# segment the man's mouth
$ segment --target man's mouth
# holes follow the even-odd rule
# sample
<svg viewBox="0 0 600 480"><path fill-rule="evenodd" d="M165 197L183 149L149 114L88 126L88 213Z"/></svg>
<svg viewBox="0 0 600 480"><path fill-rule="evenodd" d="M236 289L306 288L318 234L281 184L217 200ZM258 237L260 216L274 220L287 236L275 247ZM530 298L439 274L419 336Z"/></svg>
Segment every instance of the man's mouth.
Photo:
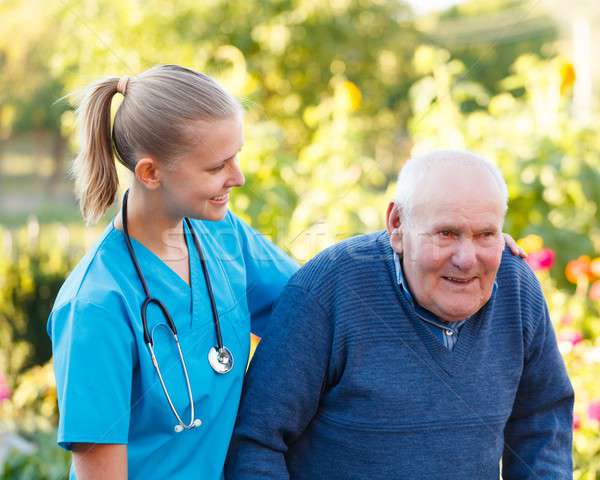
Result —
<svg viewBox="0 0 600 480"><path fill-rule="evenodd" d="M471 277L465 278L450 276L442 276L443 279L456 285L468 285L475 281L477 277Z"/></svg>

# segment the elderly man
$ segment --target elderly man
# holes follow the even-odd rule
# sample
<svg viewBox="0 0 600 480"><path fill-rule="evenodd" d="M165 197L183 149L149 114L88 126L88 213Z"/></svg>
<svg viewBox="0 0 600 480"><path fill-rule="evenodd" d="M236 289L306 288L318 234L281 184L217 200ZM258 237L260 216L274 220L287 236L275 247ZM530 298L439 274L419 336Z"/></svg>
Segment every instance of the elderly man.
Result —
<svg viewBox="0 0 600 480"><path fill-rule="evenodd" d="M498 170L485 159L467 152L444 151L409 160L399 175L397 199L388 206L386 232L356 237L328 249L306 264L290 281L275 310L272 327L257 352L249 371L226 470L227 479L437 479L450 480L499 479L501 465L503 479L572 479L571 445L573 392L558 350L546 305L538 282L526 263L505 250L501 233L507 205L507 188Z"/></svg>

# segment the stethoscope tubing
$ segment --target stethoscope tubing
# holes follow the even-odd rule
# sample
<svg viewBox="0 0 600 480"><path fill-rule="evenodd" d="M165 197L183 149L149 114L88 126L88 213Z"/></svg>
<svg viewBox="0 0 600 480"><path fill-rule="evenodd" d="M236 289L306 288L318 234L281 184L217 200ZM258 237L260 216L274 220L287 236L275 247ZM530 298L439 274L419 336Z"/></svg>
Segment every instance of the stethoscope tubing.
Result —
<svg viewBox="0 0 600 480"><path fill-rule="evenodd" d="M194 230L189 219L186 216L185 220L200 258L200 262L204 277L211 307L218 351L222 351L224 346L220 327L220 323L215 299L205 258Z"/></svg>
<svg viewBox="0 0 600 480"><path fill-rule="evenodd" d="M159 299L152 297L133 248L128 228L127 205L129 191L126 191L123 198L122 213L122 220L126 246L146 297L141 306L141 316L145 343L148 349L154 367L156 371L162 388L171 410L179 423L175 427L176 432L200 426L202 422L195 418L195 409L192 389L184 357L179 340L176 327L166 307ZM177 348L181 366L183 371L190 403L191 420L188 424L184 423L175 406L170 396L154 351L154 340L148 328L147 317L147 309L152 304L156 305L161 310L174 339ZM229 362L229 367L219 370L209 361L217 373L226 373L233 365L233 357L227 348L223 344L218 313L206 261L197 237L189 219L185 218L186 225L190 232L196 249L199 256L210 302L217 344L216 351L220 355L225 355ZM209 353L209 360L212 352L216 347L212 347Z"/></svg>

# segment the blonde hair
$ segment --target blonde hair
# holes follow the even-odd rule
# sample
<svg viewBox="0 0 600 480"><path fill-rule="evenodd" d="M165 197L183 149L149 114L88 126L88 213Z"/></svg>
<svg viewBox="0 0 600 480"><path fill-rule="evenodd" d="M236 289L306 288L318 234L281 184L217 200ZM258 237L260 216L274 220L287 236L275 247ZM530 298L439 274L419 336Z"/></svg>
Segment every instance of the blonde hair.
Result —
<svg viewBox="0 0 600 480"><path fill-rule="evenodd" d="M127 80L126 91L120 77L106 77L89 86L78 108L78 127L81 149L74 161L73 172L75 177L76 193L84 219L88 224L96 222L114 202L118 187L118 180L114 154L129 170L134 171L136 162L140 155L149 155L160 161L171 162L183 155L198 139L191 139L191 128L194 122L228 118L242 112L240 104L213 79L199 72L175 65L159 65ZM115 114L114 125L111 130L111 104L113 97L119 90L125 92L123 101Z"/></svg>

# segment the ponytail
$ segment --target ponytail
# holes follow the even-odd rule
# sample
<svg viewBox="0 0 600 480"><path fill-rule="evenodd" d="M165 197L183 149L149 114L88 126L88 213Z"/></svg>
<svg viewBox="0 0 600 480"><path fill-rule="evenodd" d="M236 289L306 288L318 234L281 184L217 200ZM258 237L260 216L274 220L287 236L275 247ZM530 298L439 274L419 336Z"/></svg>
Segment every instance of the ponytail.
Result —
<svg viewBox="0 0 600 480"><path fill-rule="evenodd" d="M113 153L111 130L111 105L112 99L117 90L119 78L115 77L110 77L94 83L86 93L78 109L78 126L80 138L80 151L74 161L73 170L75 181L76 195L79 201L82 214L87 224L95 223L114 202L118 186L118 178Z"/></svg>

